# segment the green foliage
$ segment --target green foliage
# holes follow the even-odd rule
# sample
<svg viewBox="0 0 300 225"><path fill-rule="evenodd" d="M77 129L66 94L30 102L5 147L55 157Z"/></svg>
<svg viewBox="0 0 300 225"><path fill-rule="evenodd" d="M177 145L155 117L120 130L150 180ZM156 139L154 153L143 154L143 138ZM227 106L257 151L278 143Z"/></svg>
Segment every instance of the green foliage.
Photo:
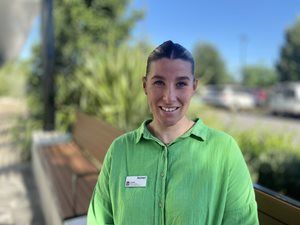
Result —
<svg viewBox="0 0 300 225"><path fill-rule="evenodd" d="M283 152L286 154L292 154L296 152L296 147L292 145L294 137L292 133L281 134L281 133L270 132L269 130L265 130L262 128L258 127L242 131L237 131L229 130L228 132L234 136L243 152L252 172L252 177L257 180L261 157L264 154L279 154Z"/></svg>
<svg viewBox="0 0 300 225"><path fill-rule="evenodd" d="M15 97L23 97L25 92L25 82L27 66L26 62L16 62L14 63L10 62L5 64L0 69L0 96L3 95Z"/></svg>
<svg viewBox="0 0 300 225"><path fill-rule="evenodd" d="M116 47L128 39L130 31L136 21L143 17L143 13L139 11L126 12L129 0L54 0L54 7L55 41L55 68L56 74L64 73L70 76L74 73L73 72L78 66L82 66L85 60L82 53L97 48L99 52L103 51L107 46L111 45Z"/></svg>
<svg viewBox="0 0 300 225"><path fill-rule="evenodd" d="M264 186L300 201L300 172L299 174L300 168L300 160L299 153L293 152L279 151L281 152L265 152L261 153L259 157L259 161L260 165L258 169L258 177L257 182L263 186Z"/></svg>
<svg viewBox="0 0 300 225"><path fill-rule="evenodd" d="M225 65L219 54L218 50L213 46L209 44L203 43L198 43L195 47L193 53L195 61L195 73L197 77L200 77L202 83L209 84L222 84L227 83L232 81L231 77L228 74L226 70Z"/></svg>
<svg viewBox="0 0 300 225"><path fill-rule="evenodd" d="M130 47L123 45L117 49L113 48L107 49L104 55L94 52L87 53L85 56L86 61L83 66L76 70L73 78L61 75L57 79L59 88L57 94L58 116L57 122L59 126L67 127L71 121L66 121L67 114L72 115L76 107L74 104L74 97L78 103L78 108L88 114L95 115L124 130L130 130L136 127L148 116L147 109L147 101L142 86L142 77L145 71L147 57L146 52L138 47ZM72 121L75 118L71 117Z"/></svg>
<svg viewBox="0 0 300 225"><path fill-rule="evenodd" d="M28 118L27 115L21 115L23 116L19 116L15 119L15 123L14 125L11 132L14 143L20 150L21 148L21 156L22 160L27 161L31 159L30 151L32 144L32 131L41 130L42 126L41 121L33 119L34 118Z"/></svg>
<svg viewBox="0 0 300 225"><path fill-rule="evenodd" d="M277 65L277 70L279 74L280 80L281 81L299 81L300 79L300 17L293 26L287 29L285 36L285 42L281 50L280 57L279 61Z"/></svg>
<svg viewBox="0 0 300 225"><path fill-rule="evenodd" d="M43 76L42 67L42 61L41 50L40 45L35 45L33 48L33 56L31 60L29 62L30 67L30 71L27 73L26 80L26 88L27 96L26 94L27 102L28 106L29 104L29 111L30 119L34 120L37 122L42 123L43 117L43 106L44 108L43 102L42 81L42 74Z"/></svg>
<svg viewBox="0 0 300 225"><path fill-rule="evenodd" d="M277 75L274 70L263 65L251 65L244 67L242 73L243 78L242 82L245 86L250 87L268 87L276 83L278 78L277 79Z"/></svg>

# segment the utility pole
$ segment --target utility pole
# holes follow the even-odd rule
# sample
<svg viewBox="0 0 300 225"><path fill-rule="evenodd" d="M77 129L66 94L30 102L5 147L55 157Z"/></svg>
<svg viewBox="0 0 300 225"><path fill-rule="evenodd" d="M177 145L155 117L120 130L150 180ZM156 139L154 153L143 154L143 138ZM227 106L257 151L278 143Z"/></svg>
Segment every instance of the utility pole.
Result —
<svg viewBox="0 0 300 225"><path fill-rule="evenodd" d="M49 131L55 129L55 93L54 70L54 41L53 20L52 15L53 7L52 0L42 0L42 46L43 68L43 80L42 78L43 84L43 96L44 108L43 129Z"/></svg>
<svg viewBox="0 0 300 225"><path fill-rule="evenodd" d="M245 34L241 34L243 35L240 35L239 40L240 38L240 79L242 79L243 71L244 67L246 66L247 52L247 47L248 39L246 35Z"/></svg>

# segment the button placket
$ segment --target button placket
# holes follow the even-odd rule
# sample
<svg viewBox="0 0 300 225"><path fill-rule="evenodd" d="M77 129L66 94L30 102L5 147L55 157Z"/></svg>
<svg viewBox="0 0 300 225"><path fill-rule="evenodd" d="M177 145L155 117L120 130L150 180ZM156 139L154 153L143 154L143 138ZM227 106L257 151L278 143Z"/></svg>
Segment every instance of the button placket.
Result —
<svg viewBox="0 0 300 225"><path fill-rule="evenodd" d="M160 200L161 206L160 204L161 212L161 224L164 224L164 214L165 198L166 180L167 171L168 155L168 147L166 146L164 146L163 157L162 169L160 175L162 187L161 185L161 202Z"/></svg>
<svg viewBox="0 0 300 225"><path fill-rule="evenodd" d="M164 225L164 217L165 197L166 182L167 170L167 158L168 150L167 146L162 145L162 149L158 167L157 176L157 180L156 185L157 183L156 190L156 200L155 204L156 206L155 213L156 211L155 225Z"/></svg>

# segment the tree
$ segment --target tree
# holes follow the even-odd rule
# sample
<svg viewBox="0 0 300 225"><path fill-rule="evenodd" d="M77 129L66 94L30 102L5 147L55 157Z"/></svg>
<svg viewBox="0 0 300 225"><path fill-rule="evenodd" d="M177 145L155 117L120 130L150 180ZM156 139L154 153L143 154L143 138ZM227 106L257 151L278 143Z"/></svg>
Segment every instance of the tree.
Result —
<svg viewBox="0 0 300 225"><path fill-rule="evenodd" d="M127 14L127 6L130 1L126 0L54 0L54 7L55 33L55 42L56 46L55 57L56 59L55 66L57 73L61 73L67 75L71 75L75 67L82 66L83 62L84 62L83 53L92 49L98 49L99 54L104 53L107 46L112 45L116 47L128 39L130 34L130 31L133 26L143 15L141 11L132 11Z"/></svg>
<svg viewBox="0 0 300 225"><path fill-rule="evenodd" d="M143 13L140 11L132 11L128 12L127 7L129 0L54 0L54 5L55 53L54 71L57 86L56 93L59 97L63 93L68 97L64 99L64 107L79 107L81 99L80 87L75 90L69 86L76 78L76 74L89 60L85 58L90 52L97 53L97 55L105 55L107 50L111 46L117 48L127 41L130 36L130 29L134 26L135 22L142 18ZM28 83L28 91L30 95L29 102L35 106L30 108L32 117L40 120L43 113L41 105L43 101L41 93L41 86L43 71L42 72L43 64L41 53L40 46L36 46L32 58L32 72L29 76ZM57 83L58 78L63 76L63 82ZM61 109L59 104L57 104L57 110ZM115 59L111 59L111 63L115 63Z"/></svg>
<svg viewBox="0 0 300 225"><path fill-rule="evenodd" d="M282 48L281 49L279 62L277 64L277 70L279 74L280 81L299 81L300 79L300 17L293 26L287 29L285 36L285 42Z"/></svg>
<svg viewBox="0 0 300 225"><path fill-rule="evenodd" d="M210 44L204 43L198 43L195 47L193 53L195 60L195 72L196 76L201 78L202 79L202 83L213 84L222 84L227 83L231 81L231 77L228 74L226 70L225 65L218 52L216 48Z"/></svg>
<svg viewBox="0 0 300 225"><path fill-rule="evenodd" d="M250 87L267 87L272 85L276 83L278 78L276 72L272 69L263 65L249 65L245 67L244 67L242 71L242 82L245 86Z"/></svg>

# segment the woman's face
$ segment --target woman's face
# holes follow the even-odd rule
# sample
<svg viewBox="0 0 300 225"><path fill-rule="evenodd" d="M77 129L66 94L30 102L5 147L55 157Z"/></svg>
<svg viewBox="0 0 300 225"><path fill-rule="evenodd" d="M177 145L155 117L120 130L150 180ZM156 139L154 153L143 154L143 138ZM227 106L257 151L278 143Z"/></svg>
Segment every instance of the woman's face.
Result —
<svg viewBox="0 0 300 225"><path fill-rule="evenodd" d="M173 59L164 58L151 62L149 72L143 81L144 90L147 96L149 106L153 115L154 122L158 123L166 127L176 125L180 120L184 118L188 109L190 101L197 87L197 80L194 80L192 73L191 63L180 59Z"/></svg>

